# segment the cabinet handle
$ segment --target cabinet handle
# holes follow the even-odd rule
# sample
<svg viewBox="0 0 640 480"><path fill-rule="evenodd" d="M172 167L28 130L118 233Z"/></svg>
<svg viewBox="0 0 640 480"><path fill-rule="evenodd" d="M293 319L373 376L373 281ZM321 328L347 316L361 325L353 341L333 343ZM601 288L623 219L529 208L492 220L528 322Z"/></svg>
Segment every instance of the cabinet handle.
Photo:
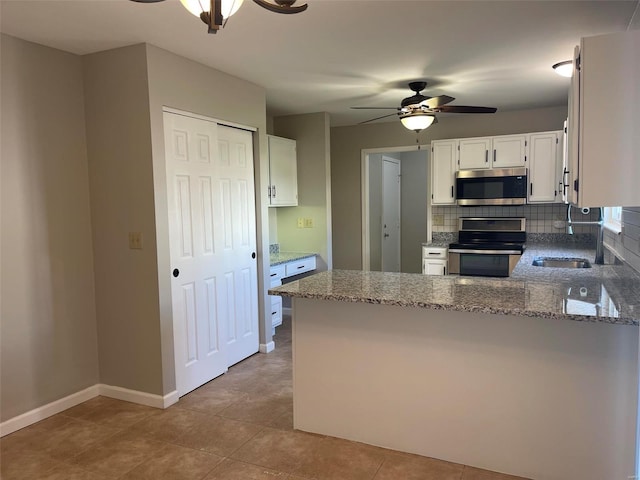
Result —
<svg viewBox="0 0 640 480"><path fill-rule="evenodd" d="M451 186L451 198L454 198L454 186Z"/></svg>
<svg viewBox="0 0 640 480"><path fill-rule="evenodd" d="M436 252L428 252L428 255L440 255L440 253Z"/></svg>
<svg viewBox="0 0 640 480"><path fill-rule="evenodd" d="M303 265L299 266L298 265L297 269L302 269L306 267Z"/></svg>
<svg viewBox="0 0 640 480"><path fill-rule="evenodd" d="M273 273L269 275L272 277L277 276L277 273Z"/></svg>
<svg viewBox="0 0 640 480"><path fill-rule="evenodd" d="M276 187L274 184L272 187L272 195L274 199L276 196Z"/></svg>
<svg viewBox="0 0 640 480"><path fill-rule="evenodd" d="M485 163L488 163L488 150L485 150Z"/></svg>
<svg viewBox="0 0 640 480"><path fill-rule="evenodd" d="M531 183L530 186L530 195L534 194L533 193L533 183Z"/></svg>
<svg viewBox="0 0 640 480"><path fill-rule="evenodd" d="M273 311L272 314L273 315L277 314L277 311Z"/></svg>
<svg viewBox="0 0 640 480"><path fill-rule="evenodd" d="M496 160L496 149L494 149L493 152L493 161L495 164Z"/></svg>

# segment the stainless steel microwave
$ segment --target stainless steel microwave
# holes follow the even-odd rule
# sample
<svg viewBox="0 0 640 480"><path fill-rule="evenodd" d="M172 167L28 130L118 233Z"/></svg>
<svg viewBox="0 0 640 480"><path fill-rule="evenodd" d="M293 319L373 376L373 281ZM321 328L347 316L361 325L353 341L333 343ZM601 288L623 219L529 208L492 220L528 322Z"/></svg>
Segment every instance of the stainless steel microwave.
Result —
<svg viewBox="0 0 640 480"><path fill-rule="evenodd" d="M464 170L456 172L456 194L457 204L463 206L490 205L526 205L527 191L527 168L516 168L493 169L483 170Z"/></svg>

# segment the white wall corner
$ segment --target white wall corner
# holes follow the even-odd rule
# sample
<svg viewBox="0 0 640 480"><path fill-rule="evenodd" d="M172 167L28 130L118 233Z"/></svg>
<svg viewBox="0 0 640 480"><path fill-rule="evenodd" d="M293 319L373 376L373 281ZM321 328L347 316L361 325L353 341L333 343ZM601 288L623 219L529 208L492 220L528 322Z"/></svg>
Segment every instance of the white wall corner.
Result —
<svg viewBox="0 0 640 480"><path fill-rule="evenodd" d="M100 395L99 390L99 385L94 385L85 389L62 398L12 418L4 422L0 423L0 437L10 434L16 431L38 422Z"/></svg>

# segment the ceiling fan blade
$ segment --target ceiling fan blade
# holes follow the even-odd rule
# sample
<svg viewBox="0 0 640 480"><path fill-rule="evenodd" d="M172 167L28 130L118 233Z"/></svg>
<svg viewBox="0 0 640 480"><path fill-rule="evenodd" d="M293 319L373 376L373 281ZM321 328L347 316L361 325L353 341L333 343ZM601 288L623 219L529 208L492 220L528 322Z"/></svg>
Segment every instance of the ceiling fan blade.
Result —
<svg viewBox="0 0 640 480"><path fill-rule="evenodd" d="M428 98L419 103L429 108L437 108L447 104L455 100L456 98L445 95L442 95L434 97Z"/></svg>
<svg viewBox="0 0 640 480"><path fill-rule="evenodd" d="M366 107L352 106L351 109L378 109L378 110L382 109L395 110L399 110L399 108L397 107Z"/></svg>
<svg viewBox="0 0 640 480"><path fill-rule="evenodd" d="M445 106L435 108L436 112L451 113L495 113L497 110L497 108L490 107L468 106L463 106L457 105L449 106L445 105Z"/></svg>
<svg viewBox="0 0 640 480"><path fill-rule="evenodd" d="M397 113L391 113L393 114L389 114L378 117L361 122L359 122L359 125L369 123L374 121L392 116L397 115Z"/></svg>

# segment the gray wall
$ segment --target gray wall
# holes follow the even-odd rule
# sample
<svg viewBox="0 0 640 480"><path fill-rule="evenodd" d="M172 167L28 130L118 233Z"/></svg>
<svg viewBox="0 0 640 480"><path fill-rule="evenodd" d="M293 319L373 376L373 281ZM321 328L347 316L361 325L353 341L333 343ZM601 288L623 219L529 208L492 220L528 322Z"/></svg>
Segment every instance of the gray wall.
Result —
<svg viewBox="0 0 640 480"><path fill-rule="evenodd" d="M84 64L92 222L95 258L96 297L101 383L156 394L163 394L159 321L154 212L154 189L151 152L146 47L142 44L84 56ZM142 232L144 249L131 251L128 246L128 232Z"/></svg>
<svg viewBox="0 0 640 480"><path fill-rule="evenodd" d="M606 229L604 241L606 246L620 257L633 268L640 273L640 207L625 207L622 211L622 233L619 235Z"/></svg>
<svg viewBox="0 0 640 480"><path fill-rule="evenodd" d="M416 134L404 128L398 120L393 122L344 127L335 127L331 129L331 149L333 228L334 268L361 269L361 186L361 150L369 148L381 148L414 145L416 141ZM432 140L439 139L522 133L539 131L560 130L567 115L567 106L555 107L513 112L498 113L490 115L477 115L439 116L439 123L422 132L419 137L420 144L428 144Z"/></svg>
<svg viewBox="0 0 640 480"><path fill-rule="evenodd" d="M427 208L428 200L427 191L428 175L427 162L428 152L424 150L401 153L401 172L402 198L401 223L402 227L401 234L401 271L408 273L422 273L422 267L421 244L427 241Z"/></svg>
<svg viewBox="0 0 640 480"><path fill-rule="evenodd" d="M3 35L1 39L1 169L1 318L1 420L3 421L98 383L98 364L94 291L94 272L89 203L88 173L81 59L76 56Z"/></svg>
<svg viewBox="0 0 640 480"><path fill-rule="evenodd" d="M369 250L370 270L375 271L380 271L382 267L382 215L383 211L382 188L383 175L382 162L382 154L371 154L369 157Z"/></svg>
<svg viewBox="0 0 640 480"><path fill-rule="evenodd" d="M331 220L331 186L329 132L329 118L327 113L314 113L303 115L280 116L273 119L274 134L280 136L296 140L297 155L298 207L275 207L277 218L277 236L281 251L318 252L317 264L319 272L332 267ZM298 217L314 219L314 228L297 228Z"/></svg>

